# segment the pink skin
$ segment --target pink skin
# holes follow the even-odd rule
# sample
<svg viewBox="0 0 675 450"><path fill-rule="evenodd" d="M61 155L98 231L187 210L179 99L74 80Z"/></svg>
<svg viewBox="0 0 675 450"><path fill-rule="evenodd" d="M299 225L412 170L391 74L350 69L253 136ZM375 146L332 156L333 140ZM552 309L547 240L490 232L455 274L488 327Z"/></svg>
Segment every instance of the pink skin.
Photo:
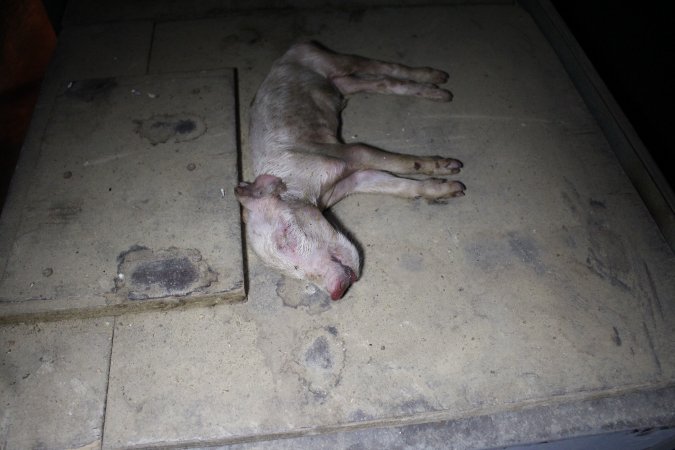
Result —
<svg viewBox="0 0 675 450"><path fill-rule="evenodd" d="M341 298L344 294L346 290L350 287L352 283L356 282L358 278L354 270L347 266L342 265L339 260L335 259L334 261L342 266L344 270L344 277L338 279L329 290L332 300L337 300Z"/></svg>
<svg viewBox="0 0 675 450"><path fill-rule="evenodd" d="M359 277L360 269L359 255L354 245L328 222L321 212L353 193L372 193L393 195L406 198L424 198L433 203L442 203L451 198L464 196L465 187L462 183L437 177L458 174L463 164L456 159L439 156L416 156L393 153L362 143L344 144L338 135L343 96L363 92L413 96L447 103L453 94L437 85L447 82L448 74L440 70L424 67L417 68L332 52L315 43L301 42L293 46L276 62L258 90L250 111L249 141L255 179L253 183L241 183L234 191L244 209L243 213L249 244L265 263L289 276L311 281L329 293L333 300L339 299ZM397 174L429 175L433 178L413 179L401 177Z"/></svg>
<svg viewBox="0 0 675 450"><path fill-rule="evenodd" d="M316 207L299 202L285 201L280 197L287 191L284 183L277 177L269 175L261 175L252 183L241 182L235 189L235 194L244 208L244 217L250 242L257 254L269 264L291 277L307 279L313 282L328 292L333 300L338 300L358 278L359 263L358 254L353 244L335 230Z"/></svg>

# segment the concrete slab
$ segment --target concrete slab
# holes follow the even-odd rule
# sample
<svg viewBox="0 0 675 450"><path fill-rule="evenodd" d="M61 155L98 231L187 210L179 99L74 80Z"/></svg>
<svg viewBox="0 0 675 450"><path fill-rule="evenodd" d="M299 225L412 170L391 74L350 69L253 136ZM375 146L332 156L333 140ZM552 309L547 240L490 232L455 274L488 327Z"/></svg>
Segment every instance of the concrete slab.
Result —
<svg viewBox="0 0 675 450"><path fill-rule="evenodd" d="M385 443L423 449L451 442L459 448L511 445L524 441L586 435L609 430L620 433L628 427L671 426L674 372L675 261L560 64L528 16L515 5L470 7L390 8L359 11L261 11L217 19L157 24L149 70L153 73L238 67L243 126L246 130L246 107L271 63L296 37L311 36L338 50L449 70L456 102L447 106L391 97L362 96L351 99L344 117L344 136L348 141L362 140L397 152L452 154L467 163L461 178L469 187L468 196L445 207L382 197L352 197L333 210L359 241L365 253L364 275L343 301L335 304L309 286L281 278L249 254L250 301L242 304L126 316L117 320L103 442L104 448L220 445L290 438L298 440L251 444L245 448L336 448ZM12 367L0 394L9 405L0 425L7 448L99 446L101 409L83 411L77 426L63 425L41 394L90 402L99 402L99 391L85 390L80 397L64 390L73 378L65 369L28 387L22 368L36 366L35 356L59 348L68 331L106 320L47 324L62 331L46 337L39 348L15 360L3 353L2 367ZM143 250L125 239L123 250L103 251L108 263L100 292L126 294L126 303L139 302L145 291L112 282L120 270L128 279L151 281L158 267L174 267L174 274L198 273L197 280L210 280L209 269L193 259L192 245L180 245L166 236L162 243ZM71 169L72 155L44 165L45 151L22 169L31 181L34 160L43 181L22 185L30 202L11 201L20 225L40 223L33 197L53 181L53 201L72 198L59 184L91 169L101 171L89 180L108 182L116 160ZM171 161L152 160L154 171L199 177L201 197L214 206L210 218L196 220L200 236L212 236L223 219L218 187L229 196L237 174L222 175L216 182L197 162L191 172L183 151ZM98 249L118 219L87 229L84 210L59 208L58 238L80 239ZM130 173L113 190L114 196L143 194L148 188L161 200L149 221L163 226L178 187L166 176L154 184L131 184ZM124 143L155 139L139 162L147 165L158 150L171 127L151 123L139 124ZM105 125L121 111L100 106L88 116L59 96L54 115L61 125L67 116ZM40 263L36 286L66 293L71 287L70 279L60 291L50 284L59 271L42 263L47 250L27 247L33 256L25 264ZM136 84L124 85L130 101L166 101L168 96ZM29 327L7 327L7 346L32 339ZM44 301L15 302L16 295L0 303L0 317ZM140 68L132 61L85 77L117 77L113 71ZM82 79L76 58L68 59L68 79ZM184 113L206 90L192 96L178 95ZM214 134L212 158L232 136ZM84 331L70 349L98 341ZM106 310L99 295L89 295L80 301ZM104 185L103 200L111 184L81 183L81 193ZM52 75L54 98L64 92L60 76ZM66 134L62 127L45 134L45 149L56 136ZM29 436L30 417L47 417ZM173 286L150 285L148 297ZM124 226L115 226L112 235L127 236ZM142 237L155 237L169 232L160 228ZM201 238L200 254L214 242ZM137 118L139 110L128 110L124 119ZM131 24L109 24L124 29L133 34ZM90 358L71 367L92 367ZM159 122L183 129L167 117ZM33 135L40 151L43 133ZM102 68L110 55L99 53ZM181 211L192 209L179 199ZM10 261L19 261L13 246ZM36 245L22 235L23 245ZM110 149L114 141L96 148Z"/></svg>
<svg viewBox="0 0 675 450"><path fill-rule="evenodd" d="M353 196L332 210L363 248L365 257L363 275L342 301L334 303L310 286L280 277L249 252L249 302L231 307L131 316L116 330L118 341L113 358L105 447L141 445L213 445L324 433L350 429L418 424L481 416L488 421L498 413L544 403L552 406L605 396L668 388L675 380L675 345L671 331L675 325L675 259L619 166L606 141L554 54L529 16L515 5L503 6L369 9L358 15L332 11L261 12L208 20L157 24L150 72L237 65L244 129L247 105L270 65L297 36L308 35L337 50L418 65L431 65L451 72L452 104L425 103L415 99L369 96L353 97L345 111L343 133L347 141L361 140L396 152L451 155L466 162L461 178L468 186L467 196L446 206L375 196Z"/></svg>
<svg viewBox="0 0 675 450"><path fill-rule="evenodd" d="M283 411L272 406L270 399L274 398L279 387L276 383L275 376L266 365L264 353L257 348L260 331L256 322L241 314L233 304L223 308L194 308L166 313L146 313L119 317L116 322L115 345L112 355L108 401L106 410L104 448L124 448L130 446L165 445L189 442L206 442L226 436L238 437L257 433L269 423L277 424L286 422Z"/></svg>
<svg viewBox="0 0 675 450"><path fill-rule="evenodd" d="M391 0L276 0L272 3L268 0L251 0L244 2L233 0L199 0L188 3L182 2L168 2L161 0L153 0L140 3L129 0L116 2L114 6L106 4L95 4L85 0L74 0L69 2L63 22L67 25L78 25L112 21L124 21L153 18L154 19L169 20L210 17L216 15L226 15L235 10L254 10L274 8L320 8L324 7L359 9L367 7L387 6L391 4ZM473 3L486 4L487 0L436 0L434 3L452 5ZM419 5L424 6L428 4L428 0L398 0L396 4L411 6ZM512 0L492 0L488 3L508 3Z"/></svg>
<svg viewBox="0 0 675 450"><path fill-rule="evenodd" d="M123 77L77 81L64 85L42 141L42 150L22 212L21 222L0 285L0 315L3 321L17 320L33 315L105 314L138 308L161 307L197 301L211 302L240 300L244 297L239 206L226 180L237 180L237 156L232 71L201 73L186 73L163 76Z"/></svg>
<svg viewBox="0 0 675 450"><path fill-rule="evenodd" d="M77 80L115 76L135 76L145 74L152 40L153 28L153 21L135 21L131 22L105 23L78 27L65 27L59 36L59 44L55 63L59 65L61 79L70 80Z"/></svg>
<svg viewBox="0 0 675 450"><path fill-rule="evenodd" d="M0 434L0 447L8 449L43 448L100 448L103 431L103 421L113 326L110 318L15 325L0 326Z"/></svg>

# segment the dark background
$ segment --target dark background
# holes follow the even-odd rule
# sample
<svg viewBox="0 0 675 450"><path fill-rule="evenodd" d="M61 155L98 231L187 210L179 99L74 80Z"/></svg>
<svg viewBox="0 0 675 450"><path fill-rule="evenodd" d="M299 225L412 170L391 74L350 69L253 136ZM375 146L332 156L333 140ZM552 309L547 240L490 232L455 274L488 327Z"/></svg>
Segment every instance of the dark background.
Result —
<svg viewBox="0 0 675 450"><path fill-rule="evenodd" d="M672 187L675 179L675 166L669 162L675 147L673 109L675 74L674 4L672 0L647 2L602 0L551 0L559 12L626 114ZM54 45L54 34L60 32L60 23L67 0L0 0L0 209L3 204L21 145L38 92L40 80ZM13 69L25 65L23 71ZM10 75L17 79L9 80Z"/></svg>
<svg viewBox="0 0 675 450"><path fill-rule="evenodd" d="M554 5L610 90L672 187L675 179L675 168L671 161L675 146L675 115L673 111L675 72L675 3L671 0L664 1L580 0L551 0Z"/></svg>

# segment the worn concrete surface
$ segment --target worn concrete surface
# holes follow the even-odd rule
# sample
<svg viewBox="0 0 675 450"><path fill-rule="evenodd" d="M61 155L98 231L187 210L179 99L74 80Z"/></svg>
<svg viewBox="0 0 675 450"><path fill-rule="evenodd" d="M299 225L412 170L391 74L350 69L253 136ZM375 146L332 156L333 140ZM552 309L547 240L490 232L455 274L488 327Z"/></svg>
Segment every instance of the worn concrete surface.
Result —
<svg viewBox="0 0 675 450"><path fill-rule="evenodd" d="M227 18L158 24L149 70L155 72L237 65L243 130L246 126L246 106L270 64L297 37L311 35L334 49L419 65L432 65L450 72L455 101L447 106L403 98L364 96L351 99L343 117L345 140L362 140L397 152L454 155L467 164L461 178L469 188L467 197L444 207L383 197L353 197L334 208L334 213L363 246L365 257L363 276L342 302L332 303L310 288L277 276L249 255L250 301L223 314L237 313L230 324L243 323L257 336L248 353L261 360L253 411L265 396L268 413L249 416L229 412L221 404L248 404L252 389L245 384L232 386L223 396L195 395L209 420L199 420L192 402L176 404L161 386L150 398L166 403L164 420L144 410L136 414L120 399L111 404L110 417L127 418L109 430L106 443L113 447L141 442L224 441L365 423L451 416L503 405L668 382L673 378L671 320L667 310L673 307L672 258L557 59L527 15L512 6L375 10L361 13L309 12L240 14ZM152 376L115 379L111 384L111 400L127 387L141 393L152 389ZM188 339L218 341L218 327L209 332L197 327ZM191 364L174 369L180 378L190 378ZM148 361L156 353L151 350L137 357ZM182 427L188 420L198 420L199 426Z"/></svg>
<svg viewBox="0 0 675 450"><path fill-rule="evenodd" d="M466 163L460 179L468 185L467 197L443 206L376 196L351 197L332 211L364 249L364 268L361 279L341 302L332 302L311 287L279 276L248 253L248 303L124 316L117 319L105 418L104 447L201 446L364 430L360 438L299 438L301 446L343 448L365 442L387 429L393 447L426 448L439 436L456 449L518 444L516 425L531 405L543 408L535 417L550 417L546 436L553 439L608 430L619 431L644 424L675 425L674 413L653 398L673 399L674 368L675 261L552 50L527 14L514 5L453 7L391 8L354 11L259 11L198 20L156 23L147 70L153 74L237 67L242 130L246 130L246 110L256 88L272 62L296 37L311 36L336 50L448 70L456 100L447 105L393 97L362 96L351 99L344 114L343 137L406 153L451 155ZM482 423L495 424L505 412L513 412L488 440L471 431ZM573 415L583 409L615 412L591 426ZM585 401L636 394L632 408ZM466 431L465 440L451 439L453 426ZM250 175L243 136L244 179ZM553 414L561 410L569 420L563 427ZM412 435L395 427L415 425ZM522 438L542 439L541 435L523 432Z"/></svg>
<svg viewBox="0 0 675 450"><path fill-rule="evenodd" d="M110 318L1 326L0 329L0 448L6 449L69 448L100 448L103 432L103 424L113 327Z"/></svg>

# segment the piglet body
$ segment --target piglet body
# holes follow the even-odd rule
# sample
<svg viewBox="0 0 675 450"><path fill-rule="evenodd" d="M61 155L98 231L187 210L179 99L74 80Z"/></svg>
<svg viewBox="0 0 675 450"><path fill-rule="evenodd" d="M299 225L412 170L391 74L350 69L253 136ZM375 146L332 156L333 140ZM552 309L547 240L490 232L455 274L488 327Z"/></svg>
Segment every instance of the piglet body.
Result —
<svg viewBox="0 0 675 450"><path fill-rule="evenodd" d="M321 212L352 193L381 193L410 198L422 197L435 202L464 195L464 184L437 178L417 180L398 177L393 174L448 175L458 173L463 164L454 159L436 156L422 157L390 153L365 144L344 144L339 137L340 114L346 95L362 91L389 94L418 96L437 101L450 101L453 95L436 85L448 80L445 72L429 68L415 68L332 52L313 42L302 42L291 47L274 65L259 89L251 106L249 139L255 182L241 183L234 191L244 208L248 242L265 263L292 277L309 280L330 294L333 300L341 298L360 273L359 255L354 245L327 221Z"/></svg>

